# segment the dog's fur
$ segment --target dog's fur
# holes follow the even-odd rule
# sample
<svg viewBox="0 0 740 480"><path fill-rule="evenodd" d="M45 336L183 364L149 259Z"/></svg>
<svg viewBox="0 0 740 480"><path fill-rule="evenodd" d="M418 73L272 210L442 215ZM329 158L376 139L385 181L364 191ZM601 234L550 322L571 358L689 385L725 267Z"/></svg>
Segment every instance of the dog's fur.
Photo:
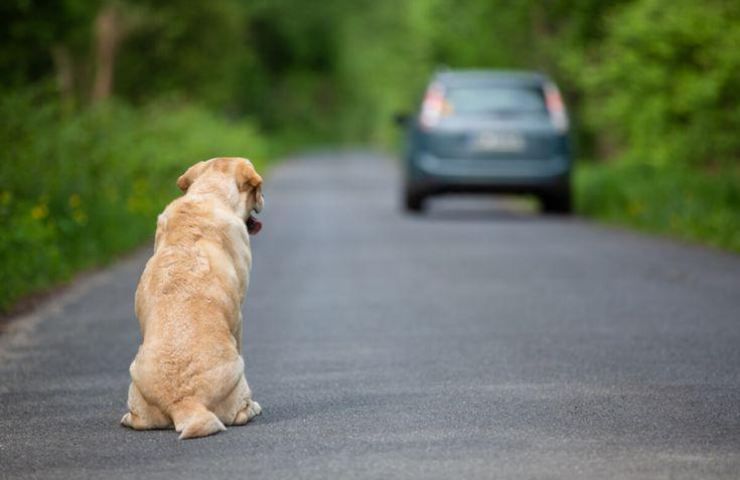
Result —
<svg viewBox="0 0 740 480"><path fill-rule="evenodd" d="M136 293L135 306L143 341L130 368L131 379L128 400L129 412L122 417L121 424L134 429L150 429L175 428L181 439L205 436L225 430L225 425L243 425L262 410L259 404L251 399L251 392L244 375L244 363L241 354L242 321L241 304L248 288L251 259L250 241L245 222L252 212L259 212L263 206L262 179L248 160L241 158L215 158L192 166L178 179L177 185L185 194L171 203L158 218L154 251L143 272Z"/></svg>

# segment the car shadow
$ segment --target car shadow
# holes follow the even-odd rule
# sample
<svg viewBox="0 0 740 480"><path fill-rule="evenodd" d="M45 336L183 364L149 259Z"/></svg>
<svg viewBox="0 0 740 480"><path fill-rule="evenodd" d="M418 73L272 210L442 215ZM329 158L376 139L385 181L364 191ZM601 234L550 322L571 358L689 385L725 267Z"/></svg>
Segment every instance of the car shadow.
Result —
<svg viewBox="0 0 740 480"><path fill-rule="evenodd" d="M498 196L456 196L454 197L441 197L429 199L426 211L417 217L421 220L436 221L516 221L527 222L551 220L559 217L542 214L536 201L530 198Z"/></svg>

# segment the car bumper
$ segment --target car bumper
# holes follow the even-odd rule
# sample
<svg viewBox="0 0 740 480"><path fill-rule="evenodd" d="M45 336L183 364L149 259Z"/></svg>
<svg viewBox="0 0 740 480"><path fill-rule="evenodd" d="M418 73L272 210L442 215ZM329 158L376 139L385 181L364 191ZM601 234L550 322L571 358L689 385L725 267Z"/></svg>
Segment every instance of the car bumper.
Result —
<svg viewBox="0 0 740 480"><path fill-rule="evenodd" d="M442 158L428 154L422 154L410 159L408 166L408 181L417 188L429 191L462 191L511 192L530 192L560 189L568 185L571 163L567 156L555 156L545 159L496 159Z"/></svg>

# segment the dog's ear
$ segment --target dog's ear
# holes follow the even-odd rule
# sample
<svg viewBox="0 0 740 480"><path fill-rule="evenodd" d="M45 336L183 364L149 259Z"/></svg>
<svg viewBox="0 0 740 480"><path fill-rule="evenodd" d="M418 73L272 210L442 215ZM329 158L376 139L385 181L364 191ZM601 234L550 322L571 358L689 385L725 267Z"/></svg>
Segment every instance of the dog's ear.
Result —
<svg viewBox="0 0 740 480"><path fill-rule="evenodd" d="M201 161L192 166L183 174L179 177L177 181L177 185L183 193L186 193L189 188L198 176L200 176L205 168L207 162Z"/></svg>
<svg viewBox="0 0 740 480"><path fill-rule="evenodd" d="M257 213L260 213L264 207L264 197L262 193L262 186L261 184L254 188L254 194L255 198L254 209Z"/></svg>
<svg viewBox="0 0 740 480"><path fill-rule="evenodd" d="M249 187L256 188L262 187L262 178L256 171L253 166L249 161L244 160L238 163L235 174L238 190L242 192L246 191Z"/></svg>

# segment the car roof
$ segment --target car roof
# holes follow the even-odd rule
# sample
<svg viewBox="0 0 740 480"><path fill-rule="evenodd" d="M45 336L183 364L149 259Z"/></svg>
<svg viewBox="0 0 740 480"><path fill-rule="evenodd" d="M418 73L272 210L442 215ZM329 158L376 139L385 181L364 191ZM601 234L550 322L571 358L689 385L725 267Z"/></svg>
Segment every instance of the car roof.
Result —
<svg viewBox="0 0 740 480"><path fill-rule="evenodd" d="M537 72L529 71L503 70L445 70L436 73L433 81L439 82L447 86L453 87L472 86L514 86L539 87L550 80L546 75Z"/></svg>

